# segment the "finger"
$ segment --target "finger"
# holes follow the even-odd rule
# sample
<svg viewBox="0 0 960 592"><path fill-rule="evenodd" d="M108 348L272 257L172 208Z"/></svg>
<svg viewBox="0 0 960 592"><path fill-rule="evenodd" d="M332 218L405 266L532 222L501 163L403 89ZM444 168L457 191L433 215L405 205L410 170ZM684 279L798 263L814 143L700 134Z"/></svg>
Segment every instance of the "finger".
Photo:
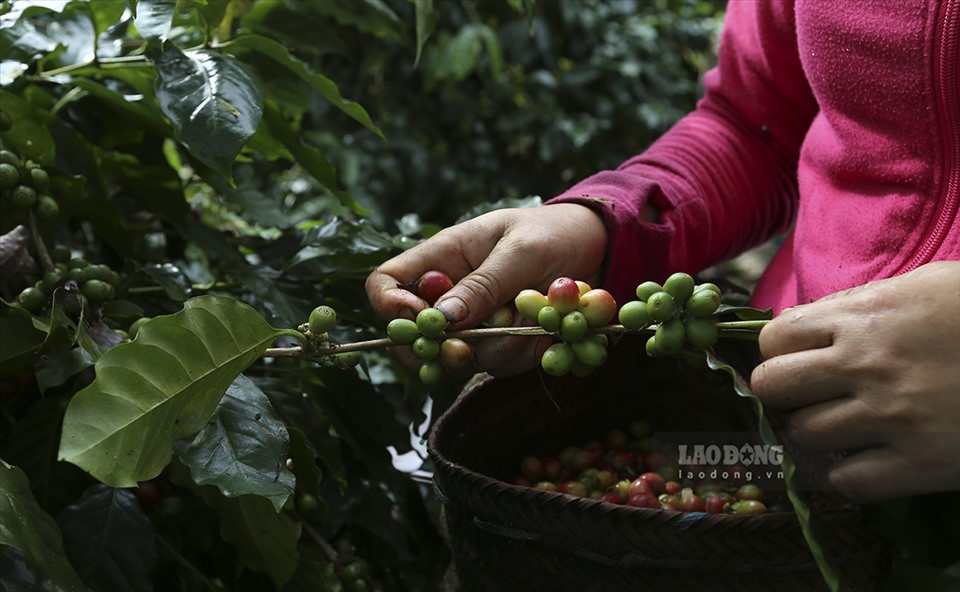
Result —
<svg viewBox="0 0 960 592"><path fill-rule="evenodd" d="M876 445L885 441L885 433L876 426L876 420L871 410L858 400L848 397L843 397L797 409L790 414L787 421L789 436L794 445L805 452L812 454L862 448Z"/></svg>
<svg viewBox="0 0 960 592"><path fill-rule="evenodd" d="M417 312L428 306L426 302L408 290L399 288L397 278L375 270L367 279L365 287L368 299L375 311L381 318L389 320L399 317L413 319Z"/></svg>
<svg viewBox="0 0 960 592"><path fill-rule="evenodd" d="M922 473L915 470L914 463L906 456L889 447L877 447L861 451L844 458L830 466L825 473L825 487L845 498L857 502L869 502L936 490L936 484L928 484ZM917 478L903 478L910 475Z"/></svg>
<svg viewBox="0 0 960 592"><path fill-rule="evenodd" d="M525 257L520 244L514 240L506 238L498 242L485 259L471 272L463 277L437 302L436 307L443 312L451 324L450 329L454 330L476 326L485 320L498 308L514 298L523 289L529 287L532 278L539 278L544 269L537 269L526 261L531 257Z"/></svg>
<svg viewBox="0 0 960 592"><path fill-rule="evenodd" d="M779 410L790 410L823 402L850 394L853 387L851 379L836 367L834 348L824 348L797 352L768 359L753 370L750 384L755 395L766 405Z"/></svg>
<svg viewBox="0 0 960 592"><path fill-rule="evenodd" d="M762 355L767 359L786 354L812 349L828 347L832 344L837 333L833 315L818 313L812 309L816 304L798 306L786 310L761 329L759 337L759 344Z"/></svg>

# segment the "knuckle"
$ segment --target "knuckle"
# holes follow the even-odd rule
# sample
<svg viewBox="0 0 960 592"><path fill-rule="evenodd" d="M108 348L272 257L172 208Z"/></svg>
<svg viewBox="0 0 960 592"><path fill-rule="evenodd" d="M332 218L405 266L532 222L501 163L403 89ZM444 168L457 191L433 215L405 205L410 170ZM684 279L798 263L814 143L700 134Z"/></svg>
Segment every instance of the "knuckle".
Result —
<svg viewBox="0 0 960 592"><path fill-rule="evenodd" d="M482 270L478 270L466 277L460 282L460 286L474 296L480 304L486 308L491 308L498 305L503 290L501 280L493 273Z"/></svg>

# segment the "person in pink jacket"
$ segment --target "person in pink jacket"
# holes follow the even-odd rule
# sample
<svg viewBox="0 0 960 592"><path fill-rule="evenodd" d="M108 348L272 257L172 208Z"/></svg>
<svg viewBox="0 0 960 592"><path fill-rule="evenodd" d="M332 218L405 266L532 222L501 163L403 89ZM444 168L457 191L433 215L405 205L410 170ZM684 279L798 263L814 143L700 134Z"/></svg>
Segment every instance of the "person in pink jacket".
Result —
<svg viewBox="0 0 960 592"><path fill-rule="evenodd" d="M929 0L876 0L869 2L823 2L812 0L730 1L716 67L705 75L705 95L695 110L641 154L613 170L595 174L539 208L496 211L442 231L423 244L385 263L367 279L370 303L384 319L411 315L428 305L398 286L433 268L447 272L457 284L438 303L456 329L476 326L525 287L544 289L556 276L599 279L623 303L641 280L661 281L675 270L693 273L788 231L788 237L756 287L754 305L773 308L778 315L759 335L764 361L751 375L752 388L765 404L788 413L787 428L800 447L810 452L853 451L828 469L827 482L851 499L865 501L918 493L960 489L960 291L960 2ZM506 374L528 368L535 357L517 354L531 343L516 338L479 346L480 366Z"/></svg>

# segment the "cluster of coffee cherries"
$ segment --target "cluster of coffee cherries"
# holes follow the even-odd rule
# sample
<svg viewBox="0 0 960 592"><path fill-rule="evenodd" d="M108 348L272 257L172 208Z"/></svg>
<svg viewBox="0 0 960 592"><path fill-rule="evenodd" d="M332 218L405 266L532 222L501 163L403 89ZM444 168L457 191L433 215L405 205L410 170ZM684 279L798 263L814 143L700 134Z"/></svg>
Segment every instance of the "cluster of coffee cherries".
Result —
<svg viewBox="0 0 960 592"><path fill-rule="evenodd" d="M30 160L23 161L15 152L0 148L0 191L4 202L8 203L18 210L25 211L32 210L37 217L47 219L56 217L59 213L59 204L48 192L50 181L49 174L37 164ZM0 132L5 132L12 128L12 121L6 113L0 111Z"/></svg>
<svg viewBox="0 0 960 592"><path fill-rule="evenodd" d="M414 320L400 318L394 319L387 325L387 336L395 345L409 345L413 353L421 362L418 374L421 382L427 385L433 385L439 383L447 371L454 372L461 370L471 365L475 358L474 347L462 339L445 337L447 319L439 309L430 307L420 311ZM453 286L452 280L443 272L430 270L413 282L397 286L411 292L430 303L434 303Z"/></svg>
<svg viewBox="0 0 960 592"><path fill-rule="evenodd" d="M607 325L616 316L617 306L612 294L602 289L592 289L587 283L564 277L554 279L545 295L534 289L525 289L517 295L514 302L518 312L526 318L537 323L546 331L555 335L560 340L548 347L541 358L541 367L551 376L561 376L570 373L583 378L607 360L607 335L589 333L590 329Z"/></svg>
<svg viewBox="0 0 960 592"><path fill-rule="evenodd" d="M45 273L42 278L33 285L26 288L18 295L17 302L33 314L40 314L50 305L55 290L72 282L79 290L68 290L62 304L65 313L72 318L77 318L85 307L100 308L105 302L115 299L124 282L124 276L104 264L92 264L82 257L73 257L73 252L67 247L58 244L49 253L55 269Z"/></svg>
<svg viewBox="0 0 960 592"><path fill-rule="evenodd" d="M522 459L518 472L510 481L516 485L598 500L618 505L683 512L705 512L713 514L763 514L769 511L786 511L785 507L777 503L768 510L765 491L754 483L682 483L676 479L676 468L668 466L662 454L655 451L640 452L624 430L616 428L608 432L603 442L597 440L586 443L583 447L569 446L552 457L527 456Z"/></svg>
<svg viewBox="0 0 960 592"><path fill-rule="evenodd" d="M650 281L641 283L636 289L637 299L621 306L618 317L621 324L627 329L638 330L658 322L656 332L646 342L646 352L653 357L678 354L686 344L702 349L713 346L720 336L715 321L711 316L720 306L721 291L715 284L707 283L697 285L690 274L679 272L669 276L663 285Z"/></svg>
<svg viewBox="0 0 960 592"><path fill-rule="evenodd" d="M335 327L337 320L337 313L331 306L321 305L312 310L306 323L300 326L300 331L304 333L308 340L308 344L313 347L330 345L328 333ZM358 351L350 351L332 355L330 359L336 365L342 368L351 368L357 366L362 360L362 354Z"/></svg>

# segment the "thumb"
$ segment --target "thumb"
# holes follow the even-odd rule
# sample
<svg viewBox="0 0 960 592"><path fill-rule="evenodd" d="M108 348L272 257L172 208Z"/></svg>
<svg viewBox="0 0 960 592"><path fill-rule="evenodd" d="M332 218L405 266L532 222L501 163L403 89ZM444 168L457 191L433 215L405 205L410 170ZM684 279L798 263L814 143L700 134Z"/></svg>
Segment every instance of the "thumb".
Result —
<svg viewBox="0 0 960 592"><path fill-rule="evenodd" d="M495 311L513 298L535 274L518 266L516 262L524 260L514 248L506 247L501 241L490 253L486 259L477 269L460 279L458 283L439 299L435 306L444 314L453 329L474 327L482 323Z"/></svg>

